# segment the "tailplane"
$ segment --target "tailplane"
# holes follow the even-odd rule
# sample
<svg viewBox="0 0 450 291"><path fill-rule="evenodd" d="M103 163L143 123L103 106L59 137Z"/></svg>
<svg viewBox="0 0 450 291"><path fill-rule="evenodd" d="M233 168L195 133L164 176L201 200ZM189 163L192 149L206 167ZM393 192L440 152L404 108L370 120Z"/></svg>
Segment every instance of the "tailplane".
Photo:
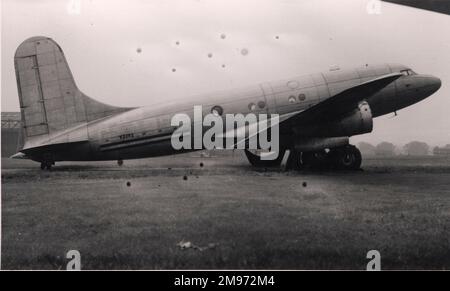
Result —
<svg viewBox="0 0 450 291"><path fill-rule="evenodd" d="M77 87L63 52L57 43L48 37L33 37L26 40L17 48L14 59L23 128L23 136L25 144L31 140L49 137L54 133L60 132L72 127L132 109L111 106L97 101L83 94Z"/></svg>

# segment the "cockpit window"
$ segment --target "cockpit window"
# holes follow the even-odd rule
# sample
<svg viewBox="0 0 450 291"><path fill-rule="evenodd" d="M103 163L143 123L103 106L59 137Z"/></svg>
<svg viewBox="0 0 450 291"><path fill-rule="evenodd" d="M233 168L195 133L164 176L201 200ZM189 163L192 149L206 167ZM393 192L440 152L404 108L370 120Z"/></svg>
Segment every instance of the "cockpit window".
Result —
<svg viewBox="0 0 450 291"><path fill-rule="evenodd" d="M402 70L399 72L406 76L415 75L417 74L413 71L414 70L409 69L405 70Z"/></svg>

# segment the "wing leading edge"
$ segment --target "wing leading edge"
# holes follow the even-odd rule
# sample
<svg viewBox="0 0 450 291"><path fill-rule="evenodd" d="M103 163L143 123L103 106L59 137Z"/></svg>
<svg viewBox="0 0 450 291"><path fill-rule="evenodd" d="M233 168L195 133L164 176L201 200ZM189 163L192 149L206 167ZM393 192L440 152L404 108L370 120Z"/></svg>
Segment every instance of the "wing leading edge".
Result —
<svg viewBox="0 0 450 291"><path fill-rule="evenodd" d="M313 123L328 122L340 117L358 107L358 103L373 95L403 75L400 73L391 73L363 83L345 90L308 109L303 111L288 119L289 123L301 124L302 125Z"/></svg>

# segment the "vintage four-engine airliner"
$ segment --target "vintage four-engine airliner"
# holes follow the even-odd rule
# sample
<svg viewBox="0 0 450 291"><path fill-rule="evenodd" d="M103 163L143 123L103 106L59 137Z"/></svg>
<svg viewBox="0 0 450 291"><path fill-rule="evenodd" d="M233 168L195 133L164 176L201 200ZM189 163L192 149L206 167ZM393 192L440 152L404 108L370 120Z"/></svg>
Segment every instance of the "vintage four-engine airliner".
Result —
<svg viewBox="0 0 450 291"><path fill-rule="evenodd" d="M343 169L358 169L361 164L361 154L357 148L349 144L349 137L371 132L373 127L373 118L394 112L423 100L437 91L441 85L440 79L430 75L417 74L410 67L394 64L366 65L350 70L334 70L302 76L298 76L285 80L261 83L249 87L185 98L183 102L170 102L143 107L123 108L101 103L83 94L76 85L63 52L58 44L50 38L38 36L27 39L18 47L14 58L23 130L23 145L14 158L28 158L41 163L41 169L50 169L57 161L87 161L116 160L121 164L123 160L175 154L181 152L173 149L170 136L176 129L171 123L171 117L178 113L193 114L194 105L201 105L204 113L235 114L262 113L279 115L279 138L281 153L276 160L263 160L257 153L246 150L247 158L253 166L279 166L287 149L290 156L288 160L302 166L314 166L326 164Z"/></svg>

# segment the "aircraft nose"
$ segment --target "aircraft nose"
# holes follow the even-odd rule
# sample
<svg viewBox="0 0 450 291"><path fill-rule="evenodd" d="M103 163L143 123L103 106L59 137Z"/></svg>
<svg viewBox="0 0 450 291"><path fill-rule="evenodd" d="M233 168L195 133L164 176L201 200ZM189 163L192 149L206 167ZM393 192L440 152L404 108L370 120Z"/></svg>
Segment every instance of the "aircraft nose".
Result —
<svg viewBox="0 0 450 291"><path fill-rule="evenodd" d="M431 92L431 94L432 94L439 90L442 84L441 80L438 78L434 76L428 76L427 79L427 86Z"/></svg>

